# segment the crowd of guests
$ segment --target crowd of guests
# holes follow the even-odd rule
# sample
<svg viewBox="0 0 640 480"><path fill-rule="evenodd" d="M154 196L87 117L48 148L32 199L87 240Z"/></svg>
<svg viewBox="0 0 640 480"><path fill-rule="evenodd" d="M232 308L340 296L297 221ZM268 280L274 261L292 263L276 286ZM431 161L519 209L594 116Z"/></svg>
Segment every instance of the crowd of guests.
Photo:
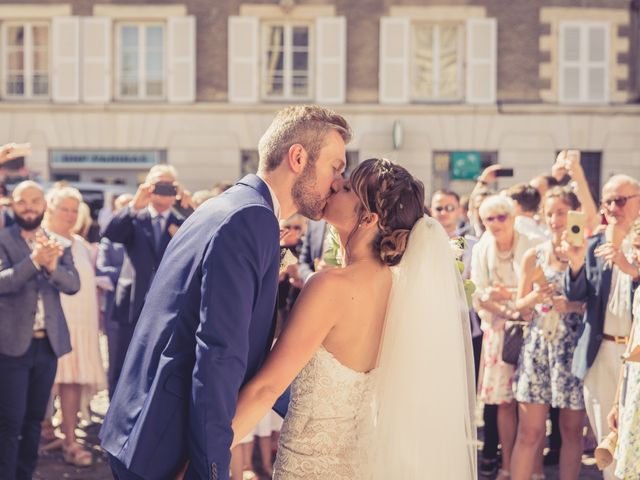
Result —
<svg viewBox="0 0 640 480"><path fill-rule="evenodd" d="M450 190L435 191L426 210L442 225L451 238L465 238L463 277L473 280L476 288L469 312L479 397L483 405L484 439L479 473L501 479L542 479L548 418L553 423L547 458L557 455L561 479L578 479L584 447L583 428L589 425L597 443L617 433L614 461L603 471L604 479L631 479L640 477L640 334L637 320L640 315L640 182L626 175L613 175L604 185L599 206L594 202L578 154L562 151L549 174L496 191L497 164L481 173L470 195L463 197ZM0 390L0 478L32 478L39 448L61 448L65 461L75 466L91 466L94 456L75 435L79 417L92 395L106 387L112 396L147 292L169 242L189 214L206 200L223 192L230 184L188 194L177 181L177 170L168 165L155 165L134 194L121 194L101 217L101 238L92 244L90 232L95 223L79 191L60 181L46 193L40 185L28 180L0 193ZM282 264L276 311L276 338L305 282L315 271L338 266L341 260L327 223L296 215L281 222ZM270 474L281 419L269 413L251 435L232 451L232 478L243 478L251 468L255 438L265 474ZM583 245L570 242L566 231L573 211L584 211ZM105 371L99 338L106 335L108 367ZM512 336L520 334L521 340L513 350ZM58 407L53 428L54 403Z"/></svg>
<svg viewBox="0 0 640 480"><path fill-rule="evenodd" d="M630 356L640 341L633 333L640 309L640 182L626 175L613 175L604 185L599 209L591 196L578 152L560 152L550 173L499 191L492 190L499 164L484 170L470 196L464 200L452 191L435 191L429 210L452 237L465 236L467 255L471 260L468 272L476 287L470 318L476 352L479 400L484 404L484 443L479 470L482 475L515 480L542 479L548 416L553 421L555 434L550 438L548 463L559 462L560 479L579 479L584 444L583 429L588 424L598 444L617 431L617 446L612 449L614 461L603 470L604 479L640 479L640 418L637 361ZM569 241L569 219L576 210L584 213L579 235L584 243ZM475 326L479 316L481 334Z"/></svg>

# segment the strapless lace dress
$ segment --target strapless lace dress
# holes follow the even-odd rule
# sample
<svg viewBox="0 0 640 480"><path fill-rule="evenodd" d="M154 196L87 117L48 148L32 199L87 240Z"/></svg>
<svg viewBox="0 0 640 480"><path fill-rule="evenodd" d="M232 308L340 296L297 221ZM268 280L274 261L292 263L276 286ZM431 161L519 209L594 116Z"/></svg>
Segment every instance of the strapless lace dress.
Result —
<svg viewBox="0 0 640 480"><path fill-rule="evenodd" d="M343 365L329 352L322 345L292 383L289 408L281 432L277 456L274 468L274 480L287 480L300 479L363 480L368 478L368 453L373 423L372 399L374 386L375 370L367 373L358 372Z"/></svg>

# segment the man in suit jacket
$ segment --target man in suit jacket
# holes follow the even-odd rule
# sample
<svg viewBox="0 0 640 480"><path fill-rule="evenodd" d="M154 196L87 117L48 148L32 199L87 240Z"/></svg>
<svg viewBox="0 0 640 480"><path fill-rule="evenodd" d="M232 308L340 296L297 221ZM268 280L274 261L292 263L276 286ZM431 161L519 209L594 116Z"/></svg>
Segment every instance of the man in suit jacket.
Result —
<svg viewBox="0 0 640 480"><path fill-rule="evenodd" d="M122 374L101 432L102 445L109 454L113 471L117 479L171 479L189 461L185 479L228 479L232 436L231 423L240 386L254 375L270 348L279 269L279 218L286 218L297 211L311 218L320 218L329 197L340 180L346 164L345 144L350 138L350 130L344 118L322 107L298 105L280 111L259 143L260 161L258 175L248 175L227 191L203 204L184 224L170 243L148 295L126 358Z"/></svg>
<svg viewBox="0 0 640 480"><path fill-rule="evenodd" d="M115 295L110 317L111 322L117 324L117 328L110 328L109 344L111 353L109 371L110 395L114 392L129 344L146 297L166 248L176 230L185 219L173 209L178 191L176 170L173 166L162 164L151 168L143 184L141 184L131 202L118 210L103 233L103 237L110 241L124 246L127 258L122 267L116 286Z"/></svg>
<svg viewBox="0 0 640 480"><path fill-rule="evenodd" d="M13 192L13 206L16 224L0 231L0 479L31 478L36 464L41 425L57 369L57 358L71 351L69 334L60 301L59 293L74 294L80 289L80 280L74 265L70 249L65 249L55 240L48 238L40 226L46 206L43 191L36 182L26 181L18 185Z"/></svg>
<svg viewBox="0 0 640 480"><path fill-rule="evenodd" d="M131 330L130 324L126 322L119 322L113 316L116 289L118 285L126 254L124 245L112 242L104 236L100 241L96 263L96 275L108 278L111 283L111 290L107 289L102 291L102 314L103 324L107 335L109 364L108 375L109 396L111 399L124 358L120 343L121 330L125 328ZM128 310L125 318L128 320ZM126 340L125 352L128 345Z"/></svg>
<svg viewBox="0 0 640 480"><path fill-rule="evenodd" d="M603 186L602 209L609 225L609 233L601 233L592 237L582 247L564 246L570 262L570 268L565 276L565 292L569 301L586 301L586 312L572 362L572 373L584 381L585 405L591 425L600 442L609 432L606 417L613 406L622 355L626 348L632 320L633 293L640 283L640 268L632 261L628 251L630 247L626 238L634 222L640 215L640 183L627 175L615 175ZM605 479L614 479L615 464L606 468L603 473Z"/></svg>
<svg viewBox="0 0 640 480"><path fill-rule="evenodd" d="M316 261L322 259L324 252L325 238L327 234L328 226L325 220L320 220L316 221L309 221L307 225L307 231L303 239L302 249L299 260L298 269L299 276L304 283L316 269Z"/></svg>

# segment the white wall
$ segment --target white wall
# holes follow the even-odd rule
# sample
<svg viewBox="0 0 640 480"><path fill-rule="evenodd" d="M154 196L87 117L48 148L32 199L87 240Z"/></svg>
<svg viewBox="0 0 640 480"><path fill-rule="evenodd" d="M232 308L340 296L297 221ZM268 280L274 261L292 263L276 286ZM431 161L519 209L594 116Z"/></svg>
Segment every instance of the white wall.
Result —
<svg viewBox="0 0 640 480"><path fill-rule="evenodd" d="M398 110L347 106L341 111L352 124L355 135L349 149L359 151L359 159L377 156L386 156L406 166L431 189L432 151L463 150L497 151L500 162L515 169L515 178L509 182L526 180L548 169L557 150L568 147L603 152L603 181L611 174L623 172L640 179L640 122L637 114L583 113L536 114L526 113L508 114L486 111L421 112L413 113L407 108ZM271 121L278 106L232 107L197 105L190 107L125 107L121 106L93 107L79 107L4 105L0 107L0 141L32 142L33 150L30 166L48 176L48 149L161 149L167 151L167 160L178 168L181 181L190 189L209 188L219 180L236 180L240 172L240 150L257 148L258 140ZM391 131L395 120L402 122L404 133L404 143L402 149L393 150Z"/></svg>

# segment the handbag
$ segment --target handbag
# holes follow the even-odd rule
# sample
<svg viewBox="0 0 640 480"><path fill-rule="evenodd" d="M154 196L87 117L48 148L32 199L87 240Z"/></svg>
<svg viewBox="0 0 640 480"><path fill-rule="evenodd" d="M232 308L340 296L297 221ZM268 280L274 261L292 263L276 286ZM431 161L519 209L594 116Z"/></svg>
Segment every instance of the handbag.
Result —
<svg viewBox="0 0 640 480"><path fill-rule="evenodd" d="M517 365L520 353L524 342L525 328L527 328L528 322L515 320L515 321L508 320L505 324L504 333L504 338L502 352L502 359L506 364Z"/></svg>

